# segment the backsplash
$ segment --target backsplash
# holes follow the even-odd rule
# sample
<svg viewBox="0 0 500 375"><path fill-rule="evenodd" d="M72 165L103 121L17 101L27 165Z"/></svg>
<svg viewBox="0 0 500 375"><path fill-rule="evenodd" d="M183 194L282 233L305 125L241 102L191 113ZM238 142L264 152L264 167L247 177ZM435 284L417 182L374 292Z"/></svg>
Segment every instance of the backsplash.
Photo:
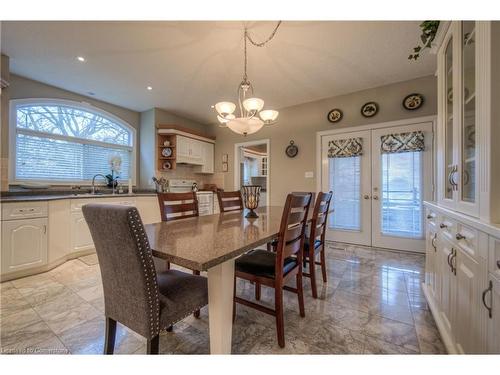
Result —
<svg viewBox="0 0 500 375"><path fill-rule="evenodd" d="M213 174L199 174L194 172L195 166L186 165L178 164L175 170L167 171L157 171L157 177L163 177L169 180L172 179L178 179L195 180L198 184L198 186L202 187L206 184L214 184L218 186L216 187L223 188L224 186L224 173L220 172L217 172Z"/></svg>

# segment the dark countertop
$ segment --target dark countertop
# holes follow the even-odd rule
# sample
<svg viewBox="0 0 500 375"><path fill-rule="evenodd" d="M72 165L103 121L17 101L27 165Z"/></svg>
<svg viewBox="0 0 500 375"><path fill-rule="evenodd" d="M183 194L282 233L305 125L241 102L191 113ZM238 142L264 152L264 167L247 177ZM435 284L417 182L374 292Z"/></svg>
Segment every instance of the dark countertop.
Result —
<svg viewBox="0 0 500 375"><path fill-rule="evenodd" d="M111 189L101 189L102 194L91 194L85 190L80 191L49 189L32 190L22 189L17 189L6 192L2 192L0 198L0 202L4 203L13 202L22 202L45 201L65 199L113 198L147 196L156 196L156 190L146 189L137 189L131 194L126 193L116 194L113 195Z"/></svg>

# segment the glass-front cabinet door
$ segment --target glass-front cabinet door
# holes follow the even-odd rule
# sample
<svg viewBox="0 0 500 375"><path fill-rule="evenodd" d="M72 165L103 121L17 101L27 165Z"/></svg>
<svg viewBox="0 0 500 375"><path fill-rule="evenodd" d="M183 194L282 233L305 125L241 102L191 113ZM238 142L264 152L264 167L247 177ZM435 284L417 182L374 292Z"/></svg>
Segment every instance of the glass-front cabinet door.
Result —
<svg viewBox="0 0 500 375"><path fill-rule="evenodd" d="M460 163L459 202L460 210L472 214L478 214L477 207L477 175L476 170L477 166L476 127L476 50L475 46L476 34L476 21L462 21L460 25L461 42L462 46L461 51L461 67L460 71L461 84L460 89L461 93L460 114L460 149L459 147Z"/></svg>
<svg viewBox="0 0 500 375"><path fill-rule="evenodd" d="M441 204L470 215L478 216L479 212L478 198L477 159L478 149L476 141L476 65L476 21L456 21L451 23L438 55L439 123L440 143L438 147L439 151L439 187L438 198Z"/></svg>

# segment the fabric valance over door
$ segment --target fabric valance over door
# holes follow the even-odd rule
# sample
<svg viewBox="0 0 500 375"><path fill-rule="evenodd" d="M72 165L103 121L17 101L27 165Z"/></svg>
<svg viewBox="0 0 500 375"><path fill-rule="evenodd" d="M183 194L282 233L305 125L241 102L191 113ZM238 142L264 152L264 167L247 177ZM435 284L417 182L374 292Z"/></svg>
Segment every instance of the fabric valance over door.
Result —
<svg viewBox="0 0 500 375"><path fill-rule="evenodd" d="M363 154L362 143L363 139L361 137L357 138L337 139L329 141L328 146L328 158L336 158L351 157L360 156Z"/></svg>
<svg viewBox="0 0 500 375"><path fill-rule="evenodd" d="M415 131L413 132L409 132L390 134L385 135L381 136L381 153L391 153L414 152L419 152L425 150L424 141L424 133L421 131Z"/></svg>

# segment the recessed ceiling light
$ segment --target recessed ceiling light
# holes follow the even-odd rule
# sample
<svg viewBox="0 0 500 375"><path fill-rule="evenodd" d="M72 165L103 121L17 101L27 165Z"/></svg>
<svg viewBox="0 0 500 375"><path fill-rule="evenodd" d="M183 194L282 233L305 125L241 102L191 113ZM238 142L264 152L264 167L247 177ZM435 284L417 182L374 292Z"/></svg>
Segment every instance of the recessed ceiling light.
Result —
<svg viewBox="0 0 500 375"><path fill-rule="evenodd" d="M151 91L152 89L152 87L151 86L147 86L147 90Z"/></svg>
<svg viewBox="0 0 500 375"><path fill-rule="evenodd" d="M79 56L78 55L77 60L81 62L85 62L85 58L81 56Z"/></svg>

